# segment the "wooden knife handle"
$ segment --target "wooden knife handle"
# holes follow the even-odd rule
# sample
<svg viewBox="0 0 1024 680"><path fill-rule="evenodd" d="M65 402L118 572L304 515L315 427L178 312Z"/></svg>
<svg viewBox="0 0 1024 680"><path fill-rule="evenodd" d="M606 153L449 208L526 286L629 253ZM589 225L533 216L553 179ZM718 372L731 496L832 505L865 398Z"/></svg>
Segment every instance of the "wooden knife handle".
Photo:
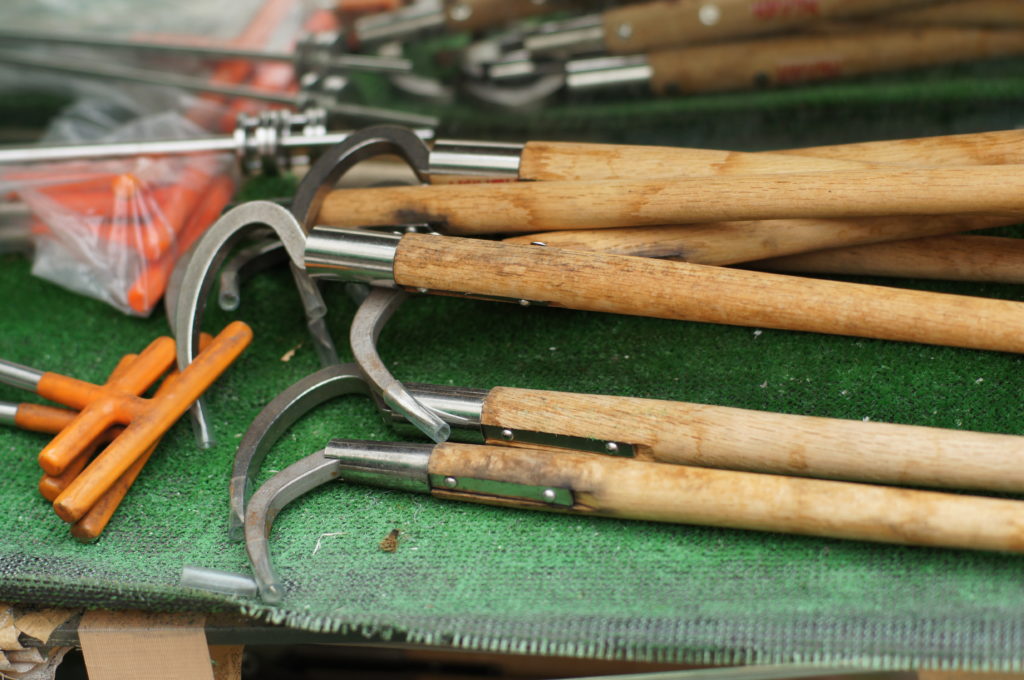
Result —
<svg viewBox="0 0 1024 680"><path fill-rule="evenodd" d="M737 176L602 180L571 182L512 182L508 183L371 188L334 190L326 196L319 215L319 223L334 226L359 226L424 222L439 223L450 233L467 235L689 223L730 220L992 213L1014 214L1024 212L1024 165L936 168L877 168L819 173L773 174Z"/></svg>
<svg viewBox="0 0 1024 680"><path fill-rule="evenodd" d="M436 497L536 509L559 509L573 513L664 522L715 526L914 545L1019 552L1024 550L1024 504L1018 501L841 482L663 464L585 454L448 443L433 448L427 472L442 478L490 480L537 487L572 490L572 505L561 508L535 501L519 501L500 495L487 495L435 488L432 492Z"/></svg>
<svg viewBox="0 0 1024 680"><path fill-rule="evenodd" d="M686 94L725 91L788 85L1018 54L1024 53L1024 32L987 29L932 27L848 32L834 34L790 36L687 48L649 53L648 61L652 69L651 88L655 94Z"/></svg>
<svg viewBox="0 0 1024 680"><path fill-rule="evenodd" d="M399 243L394 264L394 281L403 286L510 299L526 299L574 309L766 328L786 329L1010 352L1024 352L1024 303L795 277L670 261L429 235L407 234Z"/></svg>
<svg viewBox="0 0 1024 680"><path fill-rule="evenodd" d="M608 10L602 16L606 48L613 54L630 54L671 47L780 32L811 24L824 18L857 17L897 8L922 4L928 0L664 0L624 6Z"/></svg>
<svg viewBox="0 0 1024 680"><path fill-rule="evenodd" d="M1024 493L1024 471L1018 462L1024 453L1024 437L916 426L784 414L683 402L497 387L491 390L484 402L481 422L494 428L558 434L633 444L638 459L666 463L830 479L902 485Z"/></svg>

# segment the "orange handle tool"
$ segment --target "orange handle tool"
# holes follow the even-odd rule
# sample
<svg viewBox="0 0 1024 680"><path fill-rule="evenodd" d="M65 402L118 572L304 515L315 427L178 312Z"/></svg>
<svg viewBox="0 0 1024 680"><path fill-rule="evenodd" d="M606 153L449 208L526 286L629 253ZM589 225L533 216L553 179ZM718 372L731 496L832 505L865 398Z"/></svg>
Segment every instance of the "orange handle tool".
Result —
<svg viewBox="0 0 1024 680"><path fill-rule="evenodd" d="M82 453L73 459L60 475L43 474L38 483L38 489L45 499L52 502L84 468L97 449L117 436L124 428L116 427L105 431L98 440L90 443L83 448ZM20 404L14 423L22 428L57 434L73 421L78 413L70 410L35 404ZM136 353L123 356L108 377L106 384L110 385L116 379L124 375L137 357Z"/></svg>
<svg viewBox="0 0 1024 680"><path fill-rule="evenodd" d="M117 424L125 424L131 420L121 410L127 399L140 395L173 365L175 352L174 341L167 336L154 341L140 354L125 373L103 387L54 373L44 373L36 387L37 393L46 398L78 409L82 412L50 442L39 454L40 465L48 474L59 475L81 450L82 443L95 441L107 428Z"/></svg>
<svg viewBox="0 0 1024 680"><path fill-rule="evenodd" d="M80 541L87 542L97 539L105 528L128 491L159 444L159 439L145 451L98 501L89 510L86 514L71 527L71 534ZM153 397L158 399L167 393L180 376L180 372L174 371L165 378ZM213 339L209 334L203 333L200 338L200 348L205 349ZM56 500L56 495L48 500ZM112 430L119 430L122 428L112 428ZM68 480L69 485L74 478Z"/></svg>
<svg viewBox="0 0 1024 680"><path fill-rule="evenodd" d="M79 420L87 422L88 427L96 427L88 421L108 426L115 423L127 424L124 432L105 449L71 484L54 502L54 509L61 518L69 522L78 522L117 481L181 416L212 382L218 378L241 353L252 339L252 330L244 322L236 321L227 326L162 395L147 399L124 393L102 400L109 405L94 409L95 416L86 413L90 406L43 451L49 461L65 459L69 461L75 457L76 442L73 438L57 442L66 432L73 431ZM144 351L136 362L142 363Z"/></svg>

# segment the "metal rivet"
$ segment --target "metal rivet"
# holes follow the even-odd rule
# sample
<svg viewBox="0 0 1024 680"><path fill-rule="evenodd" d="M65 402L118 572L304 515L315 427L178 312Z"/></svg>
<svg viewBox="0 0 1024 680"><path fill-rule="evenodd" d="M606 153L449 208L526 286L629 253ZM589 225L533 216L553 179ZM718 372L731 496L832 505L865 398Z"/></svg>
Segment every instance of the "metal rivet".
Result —
<svg viewBox="0 0 1024 680"><path fill-rule="evenodd" d="M451 7L449 11L449 15L452 20L460 22L468 20L472 15L473 12L472 7L466 4L459 3Z"/></svg>
<svg viewBox="0 0 1024 680"><path fill-rule="evenodd" d="M514 434L513 430L509 429L503 429L500 434L501 438L507 441L510 441L514 439Z"/></svg>
<svg viewBox="0 0 1024 680"><path fill-rule="evenodd" d="M458 484L458 480L454 477L448 476L444 478L444 485L449 488L455 488Z"/></svg>
<svg viewBox="0 0 1024 680"><path fill-rule="evenodd" d="M419 287L416 289L418 293L424 294L428 293L428 289L425 287Z"/></svg>
<svg viewBox="0 0 1024 680"><path fill-rule="evenodd" d="M633 27L628 23L623 23L618 26L617 30L617 34L621 39L626 40L630 39L633 33Z"/></svg>
<svg viewBox="0 0 1024 680"><path fill-rule="evenodd" d="M547 488L542 492L542 496L544 500L548 502L552 502L556 500L557 495L555 490L551 488Z"/></svg>
<svg viewBox="0 0 1024 680"><path fill-rule="evenodd" d="M547 246L547 243L542 241L533 241L529 244L531 245L540 246Z"/></svg>
<svg viewBox="0 0 1024 680"><path fill-rule="evenodd" d="M619 448L618 444L615 442L607 442L605 445L606 452L614 453L618 452Z"/></svg>
<svg viewBox="0 0 1024 680"><path fill-rule="evenodd" d="M717 5L711 4L701 5L698 11L698 17L700 22L706 26L712 26L718 23L721 17L721 10Z"/></svg>
<svg viewBox="0 0 1024 680"><path fill-rule="evenodd" d="M521 299L518 302L519 305L523 307L529 307L531 304L531 300Z"/></svg>

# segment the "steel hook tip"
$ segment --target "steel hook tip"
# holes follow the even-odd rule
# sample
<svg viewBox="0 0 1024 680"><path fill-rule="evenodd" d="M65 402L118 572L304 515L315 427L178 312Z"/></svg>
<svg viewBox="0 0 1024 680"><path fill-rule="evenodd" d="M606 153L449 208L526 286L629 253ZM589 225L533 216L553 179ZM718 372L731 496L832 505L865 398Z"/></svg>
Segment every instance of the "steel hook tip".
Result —
<svg viewBox="0 0 1024 680"><path fill-rule="evenodd" d="M283 391L263 408L252 422L240 441L235 457L229 491L230 501L229 537L236 541L243 538L247 499L261 465L269 450L284 432L307 413L333 398L349 394L369 395L369 389L358 366L350 363L325 367L301 379Z"/></svg>

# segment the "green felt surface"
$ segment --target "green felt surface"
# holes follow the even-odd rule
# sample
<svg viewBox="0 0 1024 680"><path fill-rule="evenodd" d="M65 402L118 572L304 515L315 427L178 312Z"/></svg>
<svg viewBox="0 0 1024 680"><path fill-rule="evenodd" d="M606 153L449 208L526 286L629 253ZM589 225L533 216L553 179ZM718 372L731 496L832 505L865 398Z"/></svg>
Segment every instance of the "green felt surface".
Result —
<svg viewBox="0 0 1024 680"><path fill-rule="evenodd" d="M402 636L409 640L481 648L702 662L838 661L882 665L965 663L998 668L1020 667L1023 600L1020 556L900 547L720 529L562 516L451 503L411 494L331 485L289 506L278 519L271 546L289 594L280 608L182 589L176 584L183 564L246 572L245 550L226 539L227 485L234 445L260 407L288 384L316 368L289 278L279 271L250 281L237 313L209 313L205 328L218 329L233 317L247 320L256 330L256 342L209 394L219 445L205 452L195 448L186 422L174 427L102 538L92 545L77 544L33 488L39 473L33 458L45 437L11 430L0 432L2 527L0 534L0 598L80 606L233 609L308 629ZM401 379L482 387L505 385L635 395L810 414L1016 433L1020 431L1020 358L1013 355L735 327L724 327L445 299L415 298L406 304L382 335L383 356ZM134 319L30 277L26 262L9 255L0 259L0 290L5 301L0 357L100 381L122 352L139 349L167 328L162 318ZM389 438L367 400L340 398L297 425L268 456L260 479L321 447L330 436ZM338 287L329 291L331 326L341 338L353 308ZM1016 299L1019 287L946 285L950 290ZM382 553L377 545L393 527L402 531L397 553ZM0 398L18 399L18 391L2 386ZM280 357L298 347L290 362Z"/></svg>
<svg viewBox="0 0 1024 680"><path fill-rule="evenodd" d="M288 592L279 608L181 588L177 579L184 564L247 572L245 550L227 539L227 488L234 446L258 410L282 389L317 368L289 276L275 271L247 283L237 312L209 311L204 328L216 331L236 317L254 326L255 342L208 395L219 444L206 452L196 448L186 422L174 427L98 543L80 545L37 493L35 455L47 440L43 435L0 429L0 600L79 606L236 611L312 630L351 632L473 648L712 663L842 662L881 666L958 665L1002 669L1024 667L1024 559L1015 556L892 546L720 529L562 516L442 502L423 496L333 484L288 506L275 525L271 548ZM612 316L450 299L415 298L399 311L381 337L383 357L401 380L481 387L500 385L673 399L783 412L1011 433L1021 433L1021 361L1014 355L795 333ZM745 148L765 148L1010 127L1018 123L1024 80L1020 61L992 65L982 80L969 66L937 71L925 80L895 76L797 90L546 109L530 117L451 110L444 133L471 136L539 134L544 136ZM130 317L31 277L26 260L0 255L0 357L100 382L124 352L137 351L168 329L159 309L149 320ZM259 480L318 449L331 437L394 438L366 400L351 396L327 405L295 426L269 454ZM1020 286L899 282L929 289L1019 300ZM331 328L341 344L354 308L337 286L328 290ZM382 553L377 545L394 527L402 532L397 553ZM285 182L251 186L245 197L278 196ZM15 389L0 385L0 399L22 399Z"/></svg>

